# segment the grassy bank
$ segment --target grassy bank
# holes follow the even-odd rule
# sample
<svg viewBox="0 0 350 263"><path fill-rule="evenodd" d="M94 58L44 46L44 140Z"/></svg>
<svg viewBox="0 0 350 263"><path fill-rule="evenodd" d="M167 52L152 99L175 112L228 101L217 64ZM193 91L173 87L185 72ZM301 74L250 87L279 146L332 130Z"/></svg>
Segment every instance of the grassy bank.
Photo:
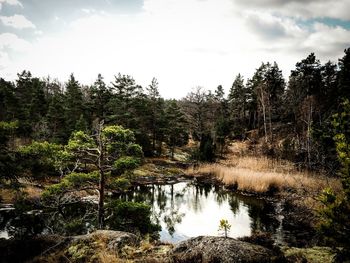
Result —
<svg viewBox="0 0 350 263"><path fill-rule="evenodd" d="M310 195L318 195L325 187L331 187L338 190L341 186L338 179L325 177L321 174L313 173L306 171L300 171L294 167L292 163L285 161L280 161L272 160L262 156L252 156L246 155L245 150L240 142L239 146L235 144L229 148L229 151L224 160L213 164L202 164L195 168L191 168L187 169L186 173L195 177L201 176L204 174L210 174L223 183L228 186L236 188L240 191L262 194L274 191L279 191L306 192Z"/></svg>

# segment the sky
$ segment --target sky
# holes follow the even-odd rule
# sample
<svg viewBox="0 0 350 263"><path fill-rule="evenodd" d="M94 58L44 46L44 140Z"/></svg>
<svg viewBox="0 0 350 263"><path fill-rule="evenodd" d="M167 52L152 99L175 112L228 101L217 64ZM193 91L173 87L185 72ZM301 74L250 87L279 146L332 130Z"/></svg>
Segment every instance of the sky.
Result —
<svg viewBox="0 0 350 263"><path fill-rule="evenodd" d="M239 72L247 79L251 77L255 70L263 62L277 62L285 77L288 77L295 64L313 51L323 64L329 60L336 62L343 56L345 48L350 47L350 0L98 0L0 0L0 77L9 80L15 80L19 71L30 70L35 77L52 77L65 83L72 72L81 84L89 85L95 81L100 72L105 79L106 83L110 83L118 73L130 75L141 85L145 87L150 84L153 77L157 78L161 95L166 98L181 98L198 85L212 91L220 84L228 91Z"/></svg>

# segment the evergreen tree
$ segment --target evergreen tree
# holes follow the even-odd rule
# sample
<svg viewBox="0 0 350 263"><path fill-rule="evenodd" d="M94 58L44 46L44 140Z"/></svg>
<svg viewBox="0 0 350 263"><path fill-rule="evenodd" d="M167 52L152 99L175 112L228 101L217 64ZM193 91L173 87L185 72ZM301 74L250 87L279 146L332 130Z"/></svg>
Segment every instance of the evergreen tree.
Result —
<svg viewBox="0 0 350 263"><path fill-rule="evenodd" d="M111 95L111 93L109 89L106 85L101 74L98 74L97 80L96 80L94 84L91 88L90 91L91 109L93 113L94 117L92 118L96 118L100 120L106 119L108 112L107 106L109 102Z"/></svg>
<svg viewBox="0 0 350 263"><path fill-rule="evenodd" d="M29 111L31 103L32 97L32 74L28 71L24 71L20 74L17 74L18 78L16 81L15 95L19 103L18 103L16 112L17 112L16 117L19 121L19 126L18 130L20 134L26 136L30 136L32 131L31 126L30 115L30 111Z"/></svg>
<svg viewBox="0 0 350 263"><path fill-rule="evenodd" d="M349 100L345 100L342 104L342 108L340 112L334 115L333 123L334 131L334 140L336 145L336 149L341 166L340 175L343 188L342 192L334 193L332 189L326 189L323 194L321 200L325 206L321 211L320 231L333 247L336 244L344 247L342 254L346 257L342 259L345 261L350 259L350 241L349 243L350 227L349 215L350 213L350 104Z"/></svg>
<svg viewBox="0 0 350 263"><path fill-rule="evenodd" d="M113 182L115 182L116 176L120 176L129 171L137 167L140 163L143 155L141 147L135 143L135 138L133 132L120 126L105 126L102 120L97 127L94 135L89 135L81 131L74 132L70 138L66 150L69 154L73 155L76 164L80 166L86 163L95 167L96 171L88 174L82 173L73 173L66 175L64 180L60 183L49 187L44 195L48 200L52 199L59 202L63 196L72 192L84 189L98 190L99 194L98 209L98 228L104 228L104 215L105 193L106 186L113 188Z"/></svg>
<svg viewBox="0 0 350 263"><path fill-rule="evenodd" d="M241 74L238 74L235 79L229 92L228 96L228 100L230 112L230 119L232 124L233 132L233 136L242 135L247 127L246 126L246 118L247 102L248 104L247 97L247 91L244 85L244 80Z"/></svg>
<svg viewBox="0 0 350 263"><path fill-rule="evenodd" d="M9 144L11 139L13 139L13 136L18 126L18 122L6 122L0 121L0 183L4 183L8 180L12 181L16 181L16 177L19 169L19 165L17 162L15 152Z"/></svg>
<svg viewBox="0 0 350 263"><path fill-rule="evenodd" d="M75 78L73 74L71 74L69 79L66 85L65 100L64 99L65 107L65 112L64 110L65 118L65 123L67 131L66 137L69 138L68 137L75 129L77 121L79 120L82 114L84 114L84 108L83 95L81 89L81 88L78 82Z"/></svg>
<svg viewBox="0 0 350 263"><path fill-rule="evenodd" d="M151 132L152 144L153 153L156 149L156 143L157 139L160 139L161 131L162 130L161 123L161 117L163 114L163 102L160 96L158 87L158 83L156 78L153 78L151 84L146 88L147 92L146 96L147 96L149 107L149 128Z"/></svg>
<svg viewBox="0 0 350 263"><path fill-rule="evenodd" d="M186 124L187 124L185 116L182 112L180 108L175 100L172 100L167 103L166 113L165 113L167 125L166 126L166 141L170 149L170 153L172 160L174 157L175 148L176 146L180 147L187 144L188 140L188 133L186 129Z"/></svg>
<svg viewBox="0 0 350 263"><path fill-rule="evenodd" d="M55 93L51 95L49 103L47 115L46 117L50 134L50 140L54 142L61 143L62 143L68 138L67 134L68 132L65 123L66 123L65 112L65 98L66 98L64 94L57 92L55 92Z"/></svg>
<svg viewBox="0 0 350 263"><path fill-rule="evenodd" d="M19 105L18 100L15 95L15 87L13 83L4 80L4 79L0 78L0 121L11 121L16 119L17 117L17 112Z"/></svg>
<svg viewBox="0 0 350 263"><path fill-rule="evenodd" d="M282 72L279 68L276 62L274 62L273 65L267 64L267 69L265 75L265 79L269 103L270 105L271 114L271 118L275 119L279 119L279 118L281 114L280 110L280 106L281 106L285 88L285 81L283 77Z"/></svg>
<svg viewBox="0 0 350 263"><path fill-rule="evenodd" d="M119 73L115 76L115 80L112 84L112 89L114 93L109 106L111 111L113 115L111 116L112 120L117 121L117 123L121 124L126 127L130 128L137 127L135 109L134 104L134 100L139 97L143 95L142 88L141 86L137 85L135 81L131 76L127 75L122 75Z"/></svg>
<svg viewBox="0 0 350 263"><path fill-rule="evenodd" d="M338 92L337 97L340 99L350 99L350 48L348 48L344 50L345 54L343 58L339 60L339 77Z"/></svg>
<svg viewBox="0 0 350 263"><path fill-rule="evenodd" d="M216 148L221 156L222 156L227 136L229 136L230 132L230 118L228 102L225 98L225 94L222 86L220 84L215 91L215 103L216 103L215 107L216 107L215 111L215 115L214 120L215 118L215 123L213 131L213 136L214 142L217 147Z"/></svg>

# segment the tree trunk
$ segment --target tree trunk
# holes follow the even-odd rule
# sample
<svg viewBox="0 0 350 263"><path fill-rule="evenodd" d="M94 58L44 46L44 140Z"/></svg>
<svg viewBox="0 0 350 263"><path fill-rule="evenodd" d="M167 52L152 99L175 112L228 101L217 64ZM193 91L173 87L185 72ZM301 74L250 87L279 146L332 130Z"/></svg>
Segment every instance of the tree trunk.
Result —
<svg viewBox="0 0 350 263"><path fill-rule="evenodd" d="M171 159L174 160L174 157L175 145L172 145L171 148Z"/></svg>
<svg viewBox="0 0 350 263"><path fill-rule="evenodd" d="M99 170L100 175L99 182L99 193L98 214L98 228L103 230L104 226L104 200L105 180L105 176L103 168L104 150L101 134L103 129L104 121L101 121L98 127L97 142L98 143L99 155L97 162Z"/></svg>
<svg viewBox="0 0 350 263"><path fill-rule="evenodd" d="M105 177L104 172L100 170L100 174L99 189L99 194L98 213L98 227L99 229L103 229L104 227L104 197L105 181Z"/></svg>
<svg viewBox="0 0 350 263"><path fill-rule="evenodd" d="M311 134L312 122L313 108L312 101L310 98L309 100L308 118L307 123L307 156L308 166L310 169L311 165Z"/></svg>

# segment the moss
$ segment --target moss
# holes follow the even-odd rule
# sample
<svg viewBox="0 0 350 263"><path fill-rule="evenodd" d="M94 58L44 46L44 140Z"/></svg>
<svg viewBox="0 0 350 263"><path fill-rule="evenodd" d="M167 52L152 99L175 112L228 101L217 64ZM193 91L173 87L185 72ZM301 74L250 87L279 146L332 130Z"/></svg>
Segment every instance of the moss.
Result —
<svg viewBox="0 0 350 263"><path fill-rule="evenodd" d="M67 250L68 255L71 257L74 262L83 262L87 261L85 259L89 258L92 252L88 246L84 244L79 243L77 244L71 245Z"/></svg>
<svg viewBox="0 0 350 263"><path fill-rule="evenodd" d="M185 173L179 168L173 167L169 167L171 168L166 168L165 170L165 174L168 175L177 175Z"/></svg>
<svg viewBox="0 0 350 263"><path fill-rule="evenodd" d="M174 163L170 162L165 162L160 164L156 164L148 163L145 164L133 171L134 176L139 177L154 176L154 177L167 175L175 175L184 174L183 170L177 167L174 167Z"/></svg>
<svg viewBox="0 0 350 263"><path fill-rule="evenodd" d="M327 247L322 247L302 248L297 248L291 247L293 248L286 248L284 251L285 256L288 258L302 258L306 259L307 262L312 263L319 263L317 262L329 263L333 262L333 260L336 254L335 253L331 248Z"/></svg>

